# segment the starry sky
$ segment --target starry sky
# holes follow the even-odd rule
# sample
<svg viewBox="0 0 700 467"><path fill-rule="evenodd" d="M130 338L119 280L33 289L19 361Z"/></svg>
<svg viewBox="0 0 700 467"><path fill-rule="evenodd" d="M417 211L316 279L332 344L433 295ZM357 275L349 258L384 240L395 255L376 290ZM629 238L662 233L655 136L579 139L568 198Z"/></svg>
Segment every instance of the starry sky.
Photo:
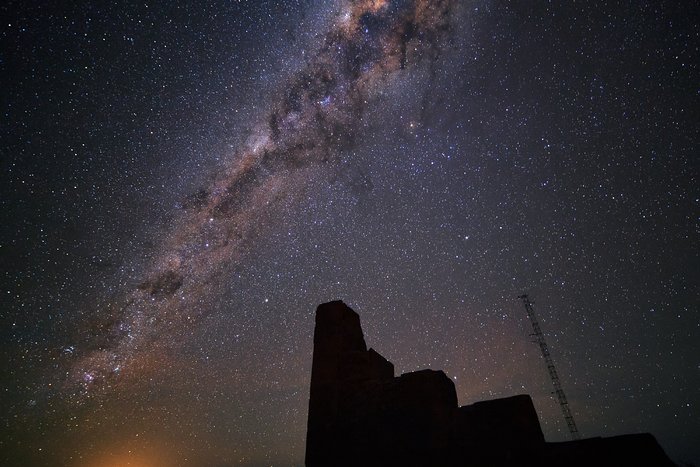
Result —
<svg viewBox="0 0 700 467"><path fill-rule="evenodd" d="M700 311L698 307L698 155L700 22L697 8L671 1L572 2L483 0L208 0L200 2L6 2L2 7L0 162L0 461L3 465L134 466L303 465L315 306L339 298L359 312L368 344L396 365L397 374L424 368L443 369L455 384L460 404L524 393L532 395L547 441L567 440L568 433L519 294L530 294L582 437L652 432L675 462L700 463Z"/></svg>

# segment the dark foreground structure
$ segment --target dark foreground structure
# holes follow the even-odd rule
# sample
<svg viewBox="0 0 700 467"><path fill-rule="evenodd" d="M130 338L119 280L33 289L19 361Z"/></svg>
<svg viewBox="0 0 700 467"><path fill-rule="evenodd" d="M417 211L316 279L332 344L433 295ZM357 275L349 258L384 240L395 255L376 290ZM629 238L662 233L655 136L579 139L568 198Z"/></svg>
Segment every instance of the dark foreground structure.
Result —
<svg viewBox="0 0 700 467"><path fill-rule="evenodd" d="M531 398L526 394L459 407L454 384L442 371L422 370L395 377L393 365L372 349L367 349L357 313L338 300L321 305L317 308L307 433L306 466L595 466L674 466L651 434L640 434L557 443L546 443Z"/></svg>

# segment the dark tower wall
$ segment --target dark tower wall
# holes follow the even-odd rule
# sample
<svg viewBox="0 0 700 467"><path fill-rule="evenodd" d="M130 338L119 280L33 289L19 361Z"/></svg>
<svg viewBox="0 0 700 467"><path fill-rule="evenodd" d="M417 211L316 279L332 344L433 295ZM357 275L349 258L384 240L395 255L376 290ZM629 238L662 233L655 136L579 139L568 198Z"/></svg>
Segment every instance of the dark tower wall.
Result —
<svg viewBox="0 0 700 467"><path fill-rule="evenodd" d="M393 365L372 349L367 350L358 315L341 301L335 301L320 305L317 309L314 336L314 346L307 431L306 464L310 466L315 465L333 465L340 449L348 443L342 437L348 429L342 421L348 414L348 398L353 400L362 382L391 380L395 374Z"/></svg>

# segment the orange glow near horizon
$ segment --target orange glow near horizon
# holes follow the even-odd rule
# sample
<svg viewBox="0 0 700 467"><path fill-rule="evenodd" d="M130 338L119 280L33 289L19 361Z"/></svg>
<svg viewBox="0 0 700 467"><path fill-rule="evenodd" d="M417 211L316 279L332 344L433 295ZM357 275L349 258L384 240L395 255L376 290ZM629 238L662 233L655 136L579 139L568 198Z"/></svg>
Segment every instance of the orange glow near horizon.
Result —
<svg viewBox="0 0 700 467"><path fill-rule="evenodd" d="M132 448L124 447L120 446L119 448L109 449L97 455L86 463L81 465L88 467L169 467L177 464L176 459L171 455L165 453L163 449L158 449L151 447L146 447L140 446Z"/></svg>

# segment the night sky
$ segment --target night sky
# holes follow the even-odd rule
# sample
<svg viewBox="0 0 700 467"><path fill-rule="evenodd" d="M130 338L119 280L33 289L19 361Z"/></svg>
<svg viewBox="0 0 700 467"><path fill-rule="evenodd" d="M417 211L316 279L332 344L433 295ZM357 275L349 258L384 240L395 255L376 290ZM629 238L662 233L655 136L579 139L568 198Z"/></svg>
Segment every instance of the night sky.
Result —
<svg viewBox="0 0 700 467"><path fill-rule="evenodd" d="M568 433L519 294L530 294L582 437L652 432L674 461L700 464L700 321L698 285L700 16L695 2L645 1L573 2L482 0L208 0L199 2L7 2L1 7L0 238L0 461L1 465L132 466L303 465L315 306L340 298L360 314L367 343L395 364L397 374L424 368L443 369L455 383L460 405L523 393L531 393L548 441L567 440Z"/></svg>

